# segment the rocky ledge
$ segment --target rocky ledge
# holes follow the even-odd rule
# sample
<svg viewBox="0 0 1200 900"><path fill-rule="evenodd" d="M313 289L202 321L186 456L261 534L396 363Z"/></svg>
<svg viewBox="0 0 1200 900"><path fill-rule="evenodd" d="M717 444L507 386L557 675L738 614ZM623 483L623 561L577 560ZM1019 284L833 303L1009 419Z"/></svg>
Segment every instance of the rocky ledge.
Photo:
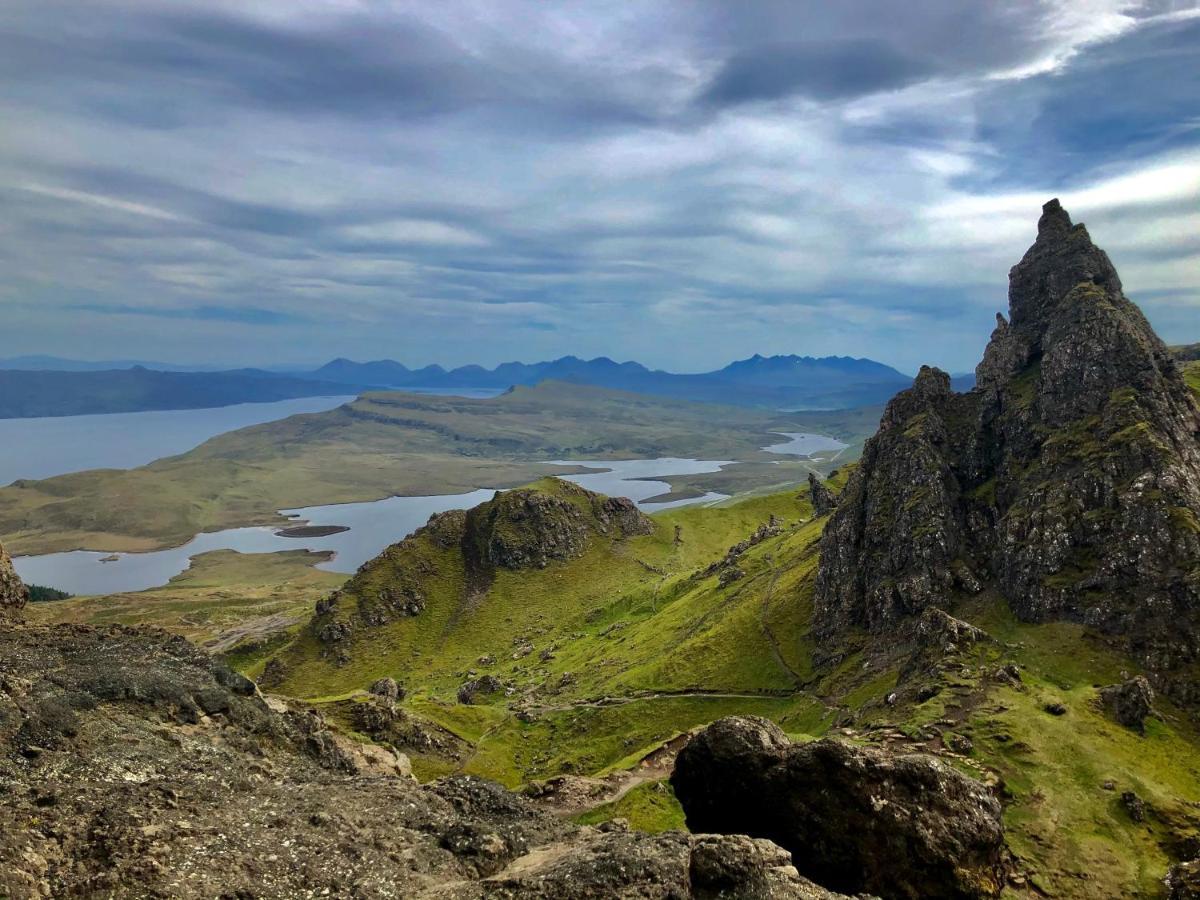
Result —
<svg viewBox="0 0 1200 900"><path fill-rule="evenodd" d="M252 685L180 638L147 628L36 627L10 623L0 628L0 878L0 895L18 900L69 897L277 898L307 896L374 898L645 898L746 897L836 900L837 896L799 877L786 852L769 842L740 836L649 835L571 826L494 784L463 776L423 787L328 731L319 716L262 699Z"/></svg>
<svg viewBox="0 0 1200 900"><path fill-rule="evenodd" d="M15 572L12 566L11 560L4 548L0 546L0 617L17 615L26 604L28 600L28 591Z"/></svg>

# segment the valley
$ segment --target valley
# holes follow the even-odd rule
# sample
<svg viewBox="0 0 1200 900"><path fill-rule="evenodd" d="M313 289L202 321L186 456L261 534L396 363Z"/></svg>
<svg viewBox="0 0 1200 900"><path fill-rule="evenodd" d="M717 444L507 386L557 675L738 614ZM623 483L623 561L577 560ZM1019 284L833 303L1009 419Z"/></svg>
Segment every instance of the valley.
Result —
<svg viewBox="0 0 1200 900"><path fill-rule="evenodd" d="M37 481L23 479L0 490L0 535L15 556L84 549L108 552L140 552L182 545L201 532L249 526L282 526L288 522L277 510L379 500L386 497L465 493L475 489L513 487L545 475L578 471L578 466L545 467L545 460L570 458L611 460L669 457L735 461L724 472L737 477L742 466L777 459L760 448L779 441L778 432L809 430L807 415L708 406L574 385L547 383L487 399L370 393L328 412L300 415L223 434L183 454L126 471L84 471ZM812 430L826 433L825 414L814 414Z"/></svg>

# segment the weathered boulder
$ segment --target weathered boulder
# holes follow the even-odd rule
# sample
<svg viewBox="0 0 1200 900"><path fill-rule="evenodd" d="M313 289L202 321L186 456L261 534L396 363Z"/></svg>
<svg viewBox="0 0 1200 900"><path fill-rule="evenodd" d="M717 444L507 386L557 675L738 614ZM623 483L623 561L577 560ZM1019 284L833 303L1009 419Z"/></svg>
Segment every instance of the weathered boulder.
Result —
<svg viewBox="0 0 1200 900"><path fill-rule="evenodd" d="M982 785L933 758L921 755L897 755L829 740L794 745L775 724L752 716L718 720L691 740L680 753L670 780L692 830L747 834L768 839L790 850L799 873L830 889L846 893L869 892L885 898L969 898L997 896L1005 882L1009 864L998 800Z"/></svg>
<svg viewBox="0 0 1200 900"><path fill-rule="evenodd" d="M1138 675L1118 685L1111 685L1100 689L1100 698L1102 703L1119 723L1140 733L1144 733L1144 721L1153 712L1154 692L1148 680L1144 676Z"/></svg>
<svg viewBox="0 0 1200 900"><path fill-rule="evenodd" d="M404 698L406 691L392 678L388 677L384 677L377 680L370 685L368 692L387 701L395 702Z"/></svg>
<svg viewBox="0 0 1200 900"><path fill-rule="evenodd" d="M11 560L1 544L0 546L0 617L17 617L28 600L28 591L13 568Z"/></svg>
<svg viewBox="0 0 1200 900"><path fill-rule="evenodd" d="M746 898L750 900L849 900L799 877L786 852L770 842L739 835L687 835L671 832L654 836L613 830L561 848L528 866L513 866L488 880L478 893L454 893L455 898L467 897L546 900L593 900L600 897L621 900L685 900L689 898Z"/></svg>
<svg viewBox="0 0 1200 900"><path fill-rule="evenodd" d="M837 498L829 488L817 478L815 474L810 472L808 476L809 491L814 514L818 516L824 515L836 508L838 504Z"/></svg>
<svg viewBox="0 0 1200 900"><path fill-rule="evenodd" d="M461 685L457 692L458 703L471 704L480 696L489 696L504 691L504 684L497 678L490 674L469 680Z"/></svg>
<svg viewBox="0 0 1200 900"><path fill-rule="evenodd" d="M993 585L1023 621L1079 621L1119 640L1176 700L1200 703L1200 685L1192 674L1200 649L1200 408L1173 358L1135 305L1124 296L1117 273L1082 225L1074 225L1056 200L1044 206L1036 241L1010 274L1010 320L1000 316L970 392L955 394L945 373L923 367L912 388L892 398L824 532L815 596L815 635L833 648L849 628L887 632L901 619Z"/></svg>

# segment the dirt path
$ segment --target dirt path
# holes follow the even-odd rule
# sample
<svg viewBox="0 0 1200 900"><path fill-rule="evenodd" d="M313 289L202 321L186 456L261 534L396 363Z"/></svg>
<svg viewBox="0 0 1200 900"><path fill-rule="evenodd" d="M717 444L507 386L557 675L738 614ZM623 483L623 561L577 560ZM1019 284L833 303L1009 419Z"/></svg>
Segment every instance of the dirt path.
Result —
<svg viewBox="0 0 1200 900"><path fill-rule="evenodd" d="M612 772L603 777L570 775L556 776L539 783L531 798L540 806L553 814L563 817L575 817L601 806L616 802L639 786L668 778L673 770L677 755L691 737L692 732L685 732L666 741L653 749L628 769Z"/></svg>

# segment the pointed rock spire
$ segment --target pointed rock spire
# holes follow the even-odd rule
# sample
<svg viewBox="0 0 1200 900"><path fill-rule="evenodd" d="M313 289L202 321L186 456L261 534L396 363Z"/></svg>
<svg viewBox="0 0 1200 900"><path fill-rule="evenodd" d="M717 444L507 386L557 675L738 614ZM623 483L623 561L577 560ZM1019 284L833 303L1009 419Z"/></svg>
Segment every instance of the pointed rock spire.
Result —
<svg viewBox="0 0 1200 900"><path fill-rule="evenodd" d="M1062 206L1058 198L1053 198L1043 205L1041 216L1038 223L1038 237L1066 232L1073 226L1070 216Z"/></svg>
<svg viewBox="0 0 1200 900"><path fill-rule="evenodd" d="M1190 674L1200 657L1200 410L1169 353L1136 306L1125 297L1115 269L1081 224L1074 224L1056 200L1044 206L1037 239L1010 274L1010 319L1000 317L977 373L977 387L968 394L953 394L944 373L924 367L911 388L892 399L825 531L816 588L816 635L827 644L852 625L879 632L930 606L945 608L989 580L1024 620L1072 619L1117 636L1177 699L1200 703L1200 680Z"/></svg>

